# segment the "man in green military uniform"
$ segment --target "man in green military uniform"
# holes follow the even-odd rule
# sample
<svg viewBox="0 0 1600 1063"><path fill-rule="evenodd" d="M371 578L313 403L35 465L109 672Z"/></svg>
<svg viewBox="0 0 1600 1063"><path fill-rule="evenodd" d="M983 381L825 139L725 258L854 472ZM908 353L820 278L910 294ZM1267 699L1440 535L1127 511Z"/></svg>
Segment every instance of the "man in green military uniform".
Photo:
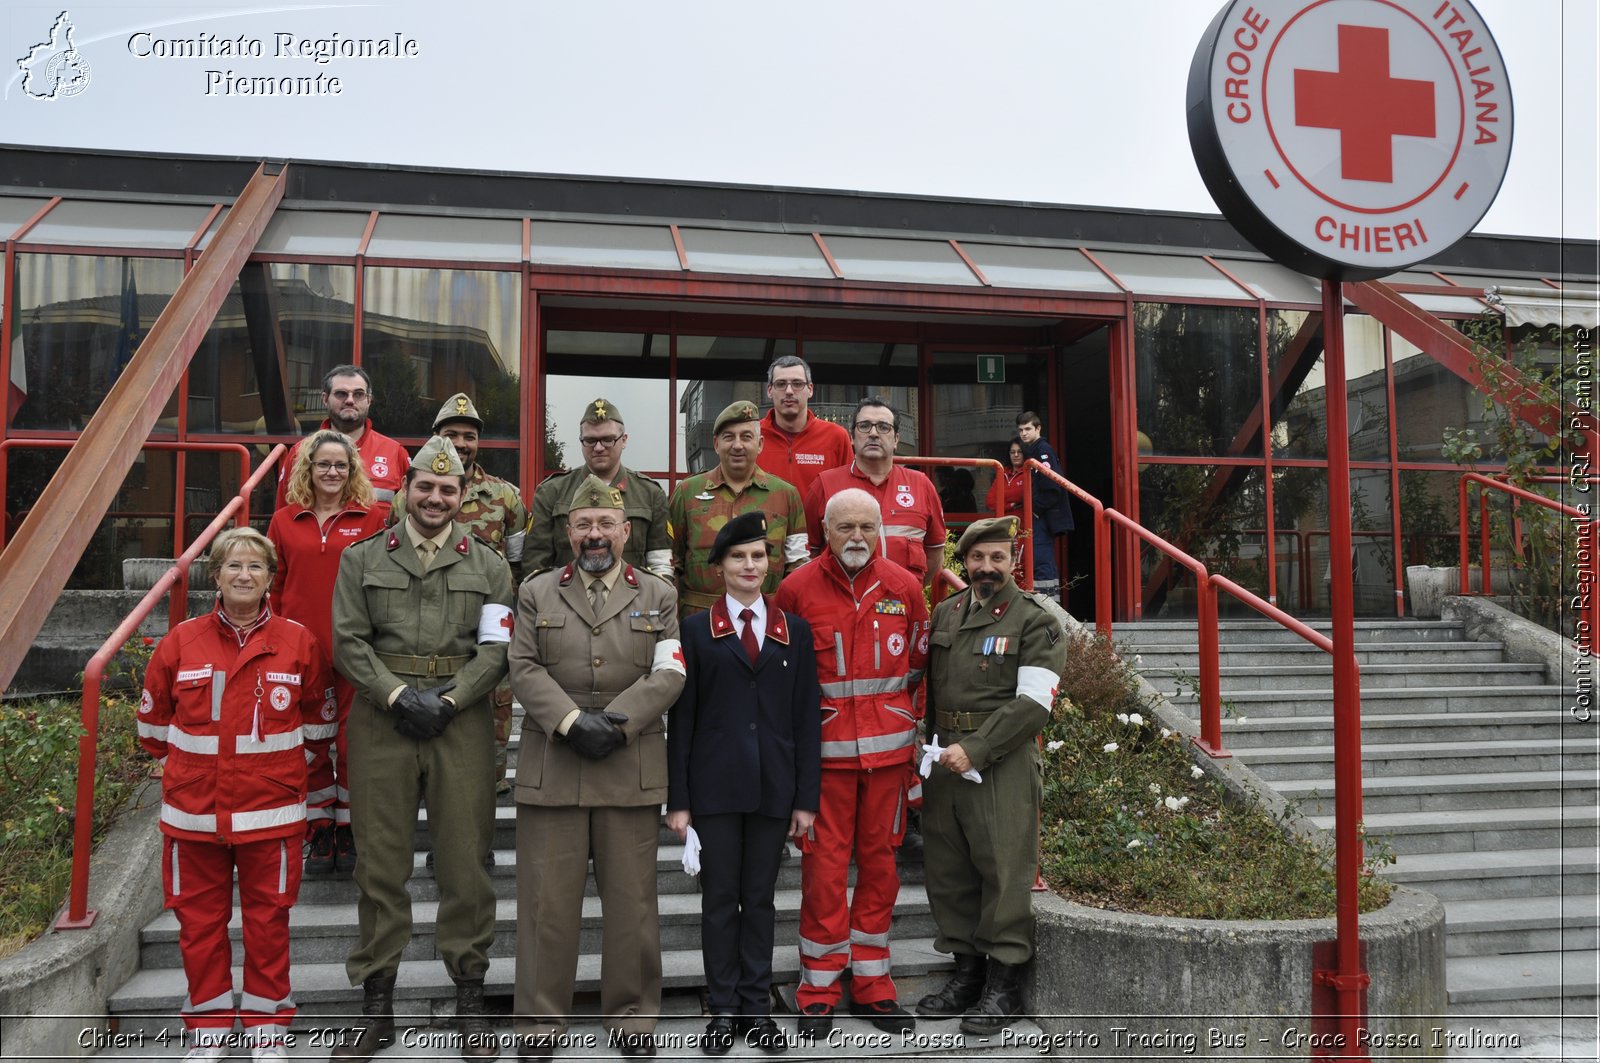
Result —
<svg viewBox="0 0 1600 1063"><path fill-rule="evenodd" d="M791 484L757 467L757 457L762 447L759 412L754 403L741 399L721 410L713 425L713 446L720 462L715 469L682 480L672 494L669 506L673 566L678 578L680 614L684 617L710 608L725 592L719 570L708 561L717 533L733 518L753 510L766 513L770 567L762 592L772 593L786 571L805 563L809 559L806 522L798 492Z"/></svg>
<svg viewBox="0 0 1600 1063"><path fill-rule="evenodd" d="M506 480L490 475L476 459L484 423L472 400L464 393L458 393L445 400L432 424L432 432L452 442L468 475L456 521L491 546L509 563L514 580L520 576L527 513L516 489ZM507 753L513 715L513 696L508 682L497 687L492 697L496 744L495 771L497 790L506 793ZM405 514L403 495L397 498L390 524L398 524Z"/></svg>
<svg viewBox="0 0 1600 1063"><path fill-rule="evenodd" d="M524 549L525 569L531 573L561 566L574 559L567 528L573 497L591 474L620 492L632 531L624 551L623 560L639 569L647 570L665 579L672 580L671 548L668 538L668 512L666 492L655 481L623 466L620 461L628 439L620 410L602 397L587 405L580 421L578 440L584 463L569 471L551 475L541 483L533 494Z"/></svg>
<svg viewBox="0 0 1600 1063"><path fill-rule="evenodd" d="M411 901L405 885L411 874L419 795L426 799L439 888L436 946L457 986L457 1010L464 1059L497 1059L498 1043L484 1018L483 982L494 925L494 894L484 863L491 841L494 793L491 693L506 673L513 587L507 562L456 520L468 474L450 441L435 435L418 453L404 479L406 518L400 525L348 547L342 557L333 600L334 663L357 690L347 719L352 825L356 837L359 937L345 967L352 983L362 985L364 1024L348 1033L332 1054L335 1060L366 1060L394 1039L393 992L400 958L411 937Z"/></svg>
<svg viewBox="0 0 1600 1063"><path fill-rule="evenodd" d="M1031 891L1037 864L1041 777L1036 738L1049 719L1066 654L1062 626L1038 596L1020 590L1011 579L1016 517L983 519L970 525L957 544L957 556L967 570L970 587L937 605L932 617L927 716L937 757L926 784L923 817L926 887L937 930L935 949L954 953L957 970L944 987L919 1001L917 1013L931 1017L963 1016L962 1031L990 1036L1010 1025L1021 1012L1021 968L1034 954Z"/></svg>
<svg viewBox="0 0 1600 1063"><path fill-rule="evenodd" d="M609 1034L624 1055L655 1055L653 1031L660 1012L662 972L657 897L657 836L668 783L664 715L684 686L685 675L672 587L623 561L630 525L622 491L590 475L571 498L567 529L575 561L528 579L519 587L517 628L510 654L511 680L526 713L517 779L518 928L514 1008L521 1060L548 1059L571 1011L583 910L586 864L592 854L604 925L600 1005Z"/></svg>

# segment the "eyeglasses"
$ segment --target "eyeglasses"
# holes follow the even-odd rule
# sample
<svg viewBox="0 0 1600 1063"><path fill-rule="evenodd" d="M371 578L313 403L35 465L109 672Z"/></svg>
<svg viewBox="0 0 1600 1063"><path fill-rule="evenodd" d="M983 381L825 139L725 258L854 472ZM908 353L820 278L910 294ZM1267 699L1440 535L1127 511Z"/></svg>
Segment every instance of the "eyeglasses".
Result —
<svg viewBox="0 0 1600 1063"><path fill-rule="evenodd" d="M797 392L805 389L811 386L809 382L804 380L787 380L783 381L774 381L768 384L769 390L783 392Z"/></svg>
<svg viewBox="0 0 1600 1063"><path fill-rule="evenodd" d="M603 534L609 535L616 532L624 522L613 519L607 518L596 521L584 520L572 522L571 528L584 535L597 530Z"/></svg>
<svg viewBox="0 0 1600 1063"><path fill-rule="evenodd" d="M221 566L221 570L228 575L235 575L245 572L254 575L264 574L268 571L268 567L264 562L254 561L250 562L228 561Z"/></svg>
<svg viewBox="0 0 1600 1063"><path fill-rule="evenodd" d="M853 426L856 431L867 434L877 433L883 435L895 434L896 428L895 423L884 421L856 421Z"/></svg>
<svg viewBox="0 0 1600 1063"><path fill-rule="evenodd" d="M337 462L320 461L313 463L313 468L320 473L336 472L342 474L348 473L350 467L348 463L344 462Z"/></svg>
<svg viewBox="0 0 1600 1063"><path fill-rule="evenodd" d="M365 390L348 391L340 389L330 392L331 397L336 400L342 402L348 400L354 401L359 403L367 400L371 397L369 392Z"/></svg>
<svg viewBox="0 0 1600 1063"><path fill-rule="evenodd" d="M609 449L621 439L623 435L617 435L590 437L580 437L579 442L581 447L585 449Z"/></svg>

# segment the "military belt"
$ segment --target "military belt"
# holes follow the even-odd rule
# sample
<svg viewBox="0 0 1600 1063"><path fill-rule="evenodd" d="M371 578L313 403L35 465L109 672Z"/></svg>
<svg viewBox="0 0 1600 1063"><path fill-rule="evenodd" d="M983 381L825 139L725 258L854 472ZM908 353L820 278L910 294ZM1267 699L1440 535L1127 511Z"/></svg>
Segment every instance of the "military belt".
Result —
<svg viewBox="0 0 1600 1063"><path fill-rule="evenodd" d="M936 716L936 723L940 731L974 731L981 727L993 713L989 712L955 712L937 711Z"/></svg>
<svg viewBox="0 0 1600 1063"><path fill-rule="evenodd" d="M471 655L441 656L426 657L376 652L376 656L392 672L397 675L425 677L447 676L454 675L471 659Z"/></svg>

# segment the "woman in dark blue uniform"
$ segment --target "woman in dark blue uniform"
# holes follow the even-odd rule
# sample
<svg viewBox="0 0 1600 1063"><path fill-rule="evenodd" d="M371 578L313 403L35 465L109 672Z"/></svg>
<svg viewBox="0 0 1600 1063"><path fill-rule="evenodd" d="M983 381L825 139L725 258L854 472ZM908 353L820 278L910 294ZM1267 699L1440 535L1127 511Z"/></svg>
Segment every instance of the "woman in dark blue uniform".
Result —
<svg viewBox="0 0 1600 1063"><path fill-rule="evenodd" d="M667 825L684 838L692 826L701 844L702 945L711 1014L701 1049L711 1055L728 1053L738 1035L770 1054L785 1051L788 1042L770 1015L769 999L773 954L775 885L786 837L800 838L810 830L820 801L820 697L810 628L803 619L776 608L760 591L768 566L765 515L752 511L730 521L716 536L709 561L723 573L725 593L710 610L685 619L681 635L688 680L668 722L669 791Z"/></svg>

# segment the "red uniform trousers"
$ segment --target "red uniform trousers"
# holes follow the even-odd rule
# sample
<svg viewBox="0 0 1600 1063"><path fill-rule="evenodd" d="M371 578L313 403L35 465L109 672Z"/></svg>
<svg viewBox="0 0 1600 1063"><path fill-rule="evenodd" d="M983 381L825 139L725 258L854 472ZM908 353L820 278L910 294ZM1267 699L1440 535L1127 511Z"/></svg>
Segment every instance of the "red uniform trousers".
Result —
<svg viewBox="0 0 1600 1063"><path fill-rule="evenodd" d="M164 837L163 879L166 905L178 918L180 951L189 988L182 1015L187 1030L228 1031L238 1019L257 1044L283 1037L297 1010L290 992L289 913L298 893L301 875L301 833L233 844ZM237 1010L234 1005L229 932L235 866L238 873L244 951L242 996Z"/></svg>
<svg viewBox="0 0 1600 1063"><path fill-rule="evenodd" d="M811 836L802 843L802 900L800 918L801 981L796 992L798 1007L819 1003L837 1006L841 996L840 976L847 965L852 969L851 996L857 1004L897 998L890 970L889 930L899 887L895 850L905 831L904 795L907 773L905 766L832 769L823 761L820 808ZM857 871L853 898L847 897L848 875L853 849Z"/></svg>
<svg viewBox="0 0 1600 1063"><path fill-rule="evenodd" d="M350 826L350 799L347 781L347 764L346 725L355 688L341 674L334 673L335 697L339 706L338 729L334 742L315 751L307 766L307 829L323 823Z"/></svg>

